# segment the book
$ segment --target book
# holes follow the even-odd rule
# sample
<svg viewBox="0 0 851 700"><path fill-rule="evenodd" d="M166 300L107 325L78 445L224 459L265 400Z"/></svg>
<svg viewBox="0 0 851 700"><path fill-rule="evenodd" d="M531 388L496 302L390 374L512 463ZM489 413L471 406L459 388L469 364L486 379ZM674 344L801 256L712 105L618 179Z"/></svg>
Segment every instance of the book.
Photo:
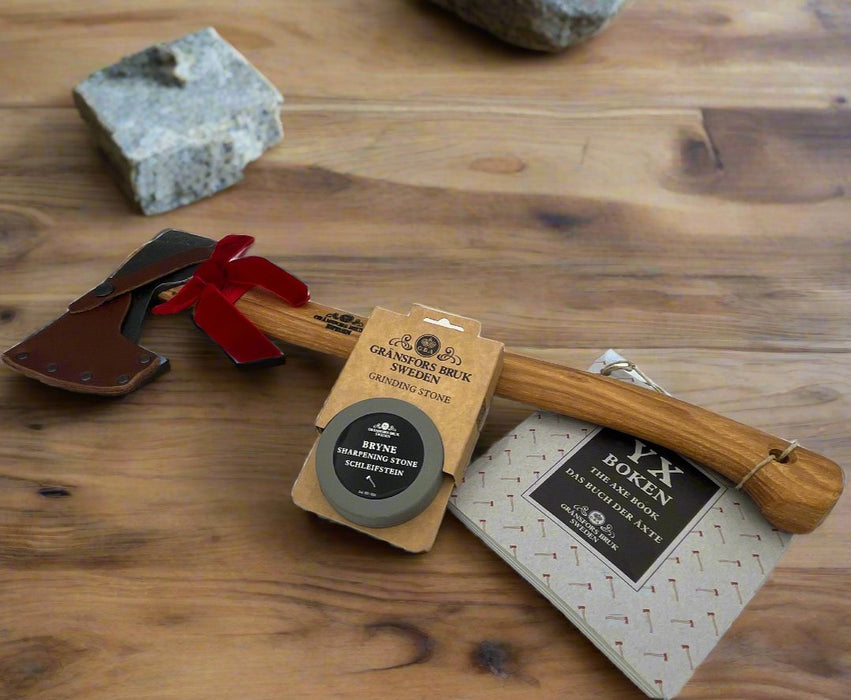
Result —
<svg viewBox="0 0 851 700"><path fill-rule="evenodd" d="M736 490L729 481L672 451L619 432L552 413L536 412L475 460L450 499L449 510L553 604L649 697L674 698L770 575L793 537L768 523L745 493ZM611 349L595 361L589 369L654 390L664 390Z"/></svg>

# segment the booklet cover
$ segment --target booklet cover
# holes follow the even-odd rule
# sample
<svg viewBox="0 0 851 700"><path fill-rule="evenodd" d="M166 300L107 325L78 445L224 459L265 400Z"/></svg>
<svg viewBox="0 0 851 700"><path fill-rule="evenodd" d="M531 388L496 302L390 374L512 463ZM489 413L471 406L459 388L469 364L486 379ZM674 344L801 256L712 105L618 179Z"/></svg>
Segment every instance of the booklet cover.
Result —
<svg viewBox="0 0 851 700"><path fill-rule="evenodd" d="M449 508L460 520L556 606L648 696L674 698L765 581L792 539L768 523L745 493L735 490L727 480L667 449L612 430L551 413L534 413L469 466L464 481L451 496ZM635 368L613 370L610 376L655 390L661 390ZM623 366L625 359L610 349L589 368L597 373L613 363Z"/></svg>

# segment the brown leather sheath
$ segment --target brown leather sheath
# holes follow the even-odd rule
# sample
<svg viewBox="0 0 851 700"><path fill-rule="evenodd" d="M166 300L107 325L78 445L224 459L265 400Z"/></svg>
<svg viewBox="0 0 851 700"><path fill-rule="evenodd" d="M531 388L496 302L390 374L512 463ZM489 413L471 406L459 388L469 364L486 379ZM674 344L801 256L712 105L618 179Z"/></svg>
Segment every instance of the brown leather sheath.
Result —
<svg viewBox="0 0 851 700"><path fill-rule="evenodd" d="M3 362L25 375L49 385L77 392L113 396L120 396L131 392L169 367L167 358L137 344L143 317L156 293L166 288L187 282L197 265L209 257L215 242L207 238L168 228L131 256L117 272L72 304L64 315L2 354Z"/></svg>

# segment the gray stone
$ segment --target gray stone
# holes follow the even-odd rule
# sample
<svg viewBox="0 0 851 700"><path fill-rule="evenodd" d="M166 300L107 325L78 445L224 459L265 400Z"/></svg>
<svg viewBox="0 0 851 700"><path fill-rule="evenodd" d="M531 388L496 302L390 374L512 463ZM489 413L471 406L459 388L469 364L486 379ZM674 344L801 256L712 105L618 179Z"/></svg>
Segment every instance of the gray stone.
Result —
<svg viewBox="0 0 851 700"><path fill-rule="evenodd" d="M454 12L465 21L480 27L509 43L525 48L542 51L557 52L584 40L600 32L625 4L628 0L431 0L435 3Z"/></svg>
<svg viewBox="0 0 851 700"><path fill-rule="evenodd" d="M73 96L79 112L95 134L96 141L113 164L123 187L146 215L161 213L210 195L242 180L243 168L284 136L280 116L283 98L279 91L213 28L206 28L169 43L149 47L89 76L74 89Z"/></svg>

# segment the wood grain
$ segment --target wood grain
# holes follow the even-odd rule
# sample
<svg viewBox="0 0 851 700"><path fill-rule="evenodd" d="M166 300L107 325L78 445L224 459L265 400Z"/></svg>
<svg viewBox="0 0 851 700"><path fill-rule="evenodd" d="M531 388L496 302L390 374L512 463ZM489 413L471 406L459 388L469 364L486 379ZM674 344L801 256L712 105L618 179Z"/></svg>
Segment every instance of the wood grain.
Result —
<svg viewBox="0 0 851 700"><path fill-rule="evenodd" d="M400 310L415 301L481 319L486 334L534 356L582 367L612 345L682 399L785 438L794 438L843 465L851 464L849 178L851 8L840 0L640 0L598 38L562 56L540 57L503 46L422 0L338 0L192 4L183 0L116 3L6 0L0 9L0 339L5 349L48 321L119 265L129 252L169 225L214 237L240 232L257 236L256 249L309 282L317 299L365 315L377 304ZM430 554L411 557L299 512L288 493L315 435L312 424L342 361L291 347L287 367L255 373L237 371L182 317L152 320L142 342L171 358L173 371L127 399L107 402L48 389L3 370L0 378L0 698L364 696L581 697L633 698L640 694L582 635L450 516ZM213 24L285 93L285 141L248 168L244 182L208 200L150 220L137 214L120 193L72 106L69 90L89 73L127 53ZM815 534L798 537L774 574L685 689L683 698L845 698L851 678L851 510L845 497ZM526 406L498 399L479 446L489 444L528 414ZM482 642L498 642L506 655L495 666L482 655Z"/></svg>
<svg viewBox="0 0 851 700"><path fill-rule="evenodd" d="M805 448L662 393L652 392L605 377L506 349L494 394L536 407L614 429L676 451L721 474L750 496L770 523L790 533L808 533L820 525L834 507L844 488L844 472L836 463ZM365 327L370 319L312 301L296 307L264 290L250 290L236 302L236 308L266 335L280 341L340 357L349 357L358 342L358 333L340 333L327 319L339 319ZM171 299L179 292L176 287L161 294L161 299ZM41 381L58 386L52 377L42 375ZM81 302L75 300L72 310Z"/></svg>

